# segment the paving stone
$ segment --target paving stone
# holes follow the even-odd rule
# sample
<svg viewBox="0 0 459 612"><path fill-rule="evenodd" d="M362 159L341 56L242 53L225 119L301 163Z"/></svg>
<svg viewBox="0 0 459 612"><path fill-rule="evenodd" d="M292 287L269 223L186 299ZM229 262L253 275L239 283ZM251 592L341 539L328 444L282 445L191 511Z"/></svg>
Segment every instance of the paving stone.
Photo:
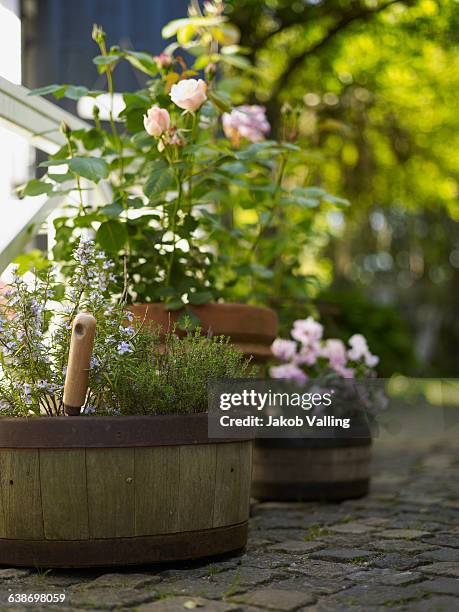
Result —
<svg viewBox="0 0 459 612"><path fill-rule="evenodd" d="M340 534L334 533L326 536L320 536L320 541L329 547L336 548L360 548L365 549L371 545L374 539L374 535L369 533L365 534Z"/></svg>
<svg viewBox="0 0 459 612"><path fill-rule="evenodd" d="M447 578L441 577L422 583L418 586L426 593L438 593L448 595L452 595L459 596L459 580L452 578ZM459 601L458 606L459 608Z"/></svg>
<svg viewBox="0 0 459 612"><path fill-rule="evenodd" d="M419 567L419 571L429 574L441 575L450 577L459 578L459 564L455 562L440 562L429 565L423 565Z"/></svg>
<svg viewBox="0 0 459 612"><path fill-rule="evenodd" d="M319 541L312 541L290 540L285 541L274 545L270 547L270 550L275 551L288 553L293 554L303 554L313 552L325 547L325 545Z"/></svg>
<svg viewBox="0 0 459 612"><path fill-rule="evenodd" d="M313 595L299 591L268 588L263 588L249 593L236 601L270 610L274 610L278 612L288 612L297 610L303 606L314 603L316 599Z"/></svg>
<svg viewBox="0 0 459 612"><path fill-rule="evenodd" d="M459 537L451 534L453 533L441 533L432 536L432 537L421 538L422 541L428 544L437 545L446 547L459 548Z"/></svg>
<svg viewBox="0 0 459 612"><path fill-rule="evenodd" d="M419 558L424 560L429 561L459 562L459 550L452 548L442 548L437 550L429 551L425 552L419 555Z"/></svg>
<svg viewBox="0 0 459 612"><path fill-rule="evenodd" d="M316 553L311 554L311 558L315 559L342 562L356 562L360 560L364 560L369 559L375 555L374 551L364 550L365 549L342 548L332 548L314 552Z"/></svg>
<svg viewBox="0 0 459 612"><path fill-rule="evenodd" d="M415 583L425 579L421 573L412 571L398 572L388 568L372 568L354 573L350 578L352 582L367 583L365 584L375 583L390 586L402 586Z"/></svg>
<svg viewBox="0 0 459 612"><path fill-rule="evenodd" d="M391 552L398 552L402 551L410 554L413 553L420 553L435 549L435 546L432 546L427 543L422 542L406 540L383 540L379 541L373 541L372 546L377 550Z"/></svg>
<svg viewBox="0 0 459 612"><path fill-rule="evenodd" d="M308 531L304 529L271 529L264 534L270 539L271 544L279 543L283 543L286 541L305 541L304 538L308 533Z"/></svg>
<svg viewBox="0 0 459 612"><path fill-rule="evenodd" d="M292 560L297 559L296 554L294 557L279 553L271 553L263 551L255 553L252 552L245 555L241 558L241 566L245 567L246 566L254 567L264 569L273 569L287 567L291 564Z"/></svg>
<svg viewBox="0 0 459 612"><path fill-rule="evenodd" d="M373 516L369 517L363 518L358 521L360 524L364 524L372 526L379 527L385 525L390 522L388 518L379 517Z"/></svg>
<svg viewBox="0 0 459 612"><path fill-rule="evenodd" d="M236 612L241 610L240 606L236 604L205 599L198 597L173 597L142 605L136 609L136 612L184 612L188 610L196 609L200 612Z"/></svg>
<svg viewBox="0 0 459 612"><path fill-rule="evenodd" d="M208 566L198 566L200 567L181 568L183 567L176 568L172 568L165 570L159 572L158 574L162 580L177 579L195 579L207 576L209 576L213 573Z"/></svg>
<svg viewBox="0 0 459 612"><path fill-rule="evenodd" d="M277 582L271 583L269 587L278 588L284 590L291 590L305 592L318 596L329 595L348 588L354 584L352 582L342 577L336 578L332 580L325 580L324 578L312 577L306 575L295 575L288 579Z"/></svg>
<svg viewBox="0 0 459 612"><path fill-rule="evenodd" d="M447 596L439 596L435 595L433 596L424 598L418 602L412 602L408 608L403 608L411 612L457 612L458 608L458 598Z"/></svg>
<svg viewBox="0 0 459 612"><path fill-rule="evenodd" d="M419 590L419 585L412 585L404 587L395 586L357 585L336 594L334 597L340 601L349 605L357 605L365 606L368 610L368 606L390 606L418 599L424 596L423 592Z"/></svg>
<svg viewBox="0 0 459 612"><path fill-rule="evenodd" d="M362 522L356 521L351 521L351 522L335 525L329 527L330 530L336 533L356 535L363 534L371 533L377 531L377 526L370 524Z"/></svg>
<svg viewBox="0 0 459 612"><path fill-rule="evenodd" d="M429 535L429 532L416 529L387 529L380 532L379 536L383 538L394 539L407 539L409 540L418 538Z"/></svg>
<svg viewBox="0 0 459 612"><path fill-rule="evenodd" d="M85 584L83 588L87 589L92 588L131 588L136 589L156 584L161 581L160 577L156 575L121 573L114 573L110 574L104 574L92 581Z"/></svg>
<svg viewBox="0 0 459 612"><path fill-rule="evenodd" d="M123 589L101 588L99 589L93 588L91 589L84 589L72 592L69 597L67 603L71 605L73 609L86 608L101 610L106 610L137 606L144 603L154 600L156 598L155 594L150 591L143 591L139 589Z"/></svg>
<svg viewBox="0 0 459 612"><path fill-rule="evenodd" d="M387 567L396 570L404 571L416 568L426 562L423 561L414 556L403 555L396 553L389 553L389 554L377 557L369 562L370 566L373 566L383 568Z"/></svg>
<svg viewBox="0 0 459 612"><path fill-rule="evenodd" d="M346 577L360 569L357 565L342 563L335 563L328 561L309 559L296 559L287 569L287 574L300 574L309 577L319 578L320 579L327 582L333 582L338 578Z"/></svg>
<svg viewBox="0 0 459 612"><path fill-rule="evenodd" d="M267 583L275 578L280 578L284 575L282 571L274 570L261 569L253 567L242 567L237 570L230 570L219 574L192 579L176 579L164 580L155 586L155 590L160 593L183 595L195 595L207 598L219 598L236 594L247 590L261 584Z"/></svg>

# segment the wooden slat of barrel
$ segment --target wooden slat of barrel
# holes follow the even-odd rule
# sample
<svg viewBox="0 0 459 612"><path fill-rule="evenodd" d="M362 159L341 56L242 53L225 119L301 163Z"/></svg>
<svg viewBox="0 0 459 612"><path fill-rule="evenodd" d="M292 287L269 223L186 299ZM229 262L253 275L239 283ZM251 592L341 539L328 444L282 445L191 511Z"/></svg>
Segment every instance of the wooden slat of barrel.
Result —
<svg viewBox="0 0 459 612"><path fill-rule="evenodd" d="M39 540L44 538L40 486L39 455L38 450L30 449L0 449L0 494L1 502L0 529L0 538L9 538Z"/></svg>
<svg viewBox="0 0 459 612"><path fill-rule="evenodd" d="M127 537L133 536L135 532L135 507L134 460L135 448L113 448L111 449L86 449L87 480L90 538L104 538Z"/></svg>
<svg viewBox="0 0 459 612"><path fill-rule="evenodd" d="M237 523L239 518L239 502L241 493L240 486L241 467L240 458L240 443L233 444L222 444L217 447L216 456L216 468L215 491L213 522L213 527L218 527Z"/></svg>
<svg viewBox="0 0 459 612"><path fill-rule="evenodd" d="M216 474L216 444L207 445L192 445L180 447L180 478L176 485L180 490L178 510L179 514L179 531L189 531L212 528L213 520Z"/></svg>
<svg viewBox="0 0 459 612"><path fill-rule="evenodd" d="M239 483L240 494L238 512L238 522L247 521L249 517L250 505L250 493L252 484L253 454L253 443L242 442L240 445L240 463L241 467L240 474L240 485Z"/></svg>
<svg viewBox="0 0 459 612"><path fill-rule="evenodd" d="M45 538L51 540L84 540L89 538L88 494L87 485L85 449L56 450L40 449L40 475L43 511L43 521Z"/></svg>
<svg viewBox="0 0 459 612"><path fill-rule="evenodd" d="M135 536L174 533L179 531L178 514L178 507L180 492L178 485L180 473L180 447L176 446L150 448L135 448Z"/></svg>

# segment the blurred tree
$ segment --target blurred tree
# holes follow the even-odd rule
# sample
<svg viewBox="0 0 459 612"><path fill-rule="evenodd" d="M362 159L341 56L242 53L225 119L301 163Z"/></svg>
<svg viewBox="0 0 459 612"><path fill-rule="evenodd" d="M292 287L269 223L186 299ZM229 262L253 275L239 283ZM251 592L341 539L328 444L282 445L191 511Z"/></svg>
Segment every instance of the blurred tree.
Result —
<svg viewBox="0 0 459 612"><path fill-rule="evenodd" d="M300 132L314 154L306 171L312 183L322 182L327 189L348 198L353 203L347 215L334 214L329 220L335 234L325 252L334 264L334 287L364 291L374 303L394 305L410 325L419 366L407 366L411 373L454 376L459 368L456 346L459 342L459 325L456 321L455 306L459 301L459 207L458 196L459 162L459 118L457 98L459 87L459 8L457 0L228 0L228 12L243 32L241 44L253 48L251 58L259 70L242 84L251 88L254 100L266 104L274 131L279 129L282 105L286 102L301 108ZM352 326L370 325L370 316L357 321L344 317Z"/></svg>

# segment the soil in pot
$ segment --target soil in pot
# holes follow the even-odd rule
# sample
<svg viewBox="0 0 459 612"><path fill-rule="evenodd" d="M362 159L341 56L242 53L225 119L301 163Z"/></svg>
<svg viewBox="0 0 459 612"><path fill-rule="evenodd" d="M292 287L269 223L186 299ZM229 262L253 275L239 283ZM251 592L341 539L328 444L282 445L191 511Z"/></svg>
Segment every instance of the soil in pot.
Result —
<svg viewBox="0 0 459 612"><path fill-rule="evenodd" d="M0 420L0 564L13 566L62 567L86 567L143 564L193 559L237 551L246 545L252 461L252 444L250 440L209 440L207 436L207 414L188 414L184 415L117 417L80 417L5 418Z"/></svg>

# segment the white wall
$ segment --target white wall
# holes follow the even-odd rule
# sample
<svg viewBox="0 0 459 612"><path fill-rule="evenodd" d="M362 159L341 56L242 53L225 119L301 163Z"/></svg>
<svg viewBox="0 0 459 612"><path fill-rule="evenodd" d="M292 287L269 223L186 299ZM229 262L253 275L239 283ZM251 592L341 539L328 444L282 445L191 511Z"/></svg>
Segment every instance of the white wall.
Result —
<svg viewBox="0 0 459 612"><path fill-rule="evenodd" d="M23 224L23 220L28 218L31 212L31 202L18 201L15 189L29 178L29 171L34 153L24 138L0 126L0 246L13 236ZM20 0L0 0L0 75L13 83L21 84L21 37Z"/></svg>

